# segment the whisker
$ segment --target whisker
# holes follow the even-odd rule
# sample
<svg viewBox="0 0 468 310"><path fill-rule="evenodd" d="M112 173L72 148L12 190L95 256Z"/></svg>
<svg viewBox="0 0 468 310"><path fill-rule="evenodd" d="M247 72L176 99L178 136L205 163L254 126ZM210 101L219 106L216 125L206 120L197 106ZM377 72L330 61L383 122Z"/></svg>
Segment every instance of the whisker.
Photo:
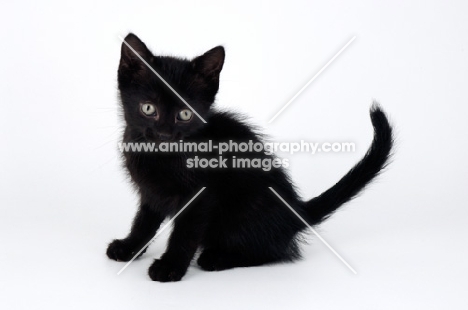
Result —
<svg viewBox="0 0 468 310"><path fill-rule="evenodd" d="M114 155L114 156L96 168L90 171L89 174L91 174L95 172L111 162L112 161L116 159L117 157L117 155Z"/></svg>
<svg viewBox="0 0 468 310"><path fill-rule="evenodd" d="M99 149L108 144L112 142L116 142L120 139L116 138L114 139L112 139L97 147L93 148L93 150L95 150Z"/></svg>
<svg viewBox="0 0 468 310"><path fill-rule="evenodd" d="M112 126L104 126L94 128L96 129L101 129L114 128L118 128L122 127L118 125L114 125Z"/></svg>

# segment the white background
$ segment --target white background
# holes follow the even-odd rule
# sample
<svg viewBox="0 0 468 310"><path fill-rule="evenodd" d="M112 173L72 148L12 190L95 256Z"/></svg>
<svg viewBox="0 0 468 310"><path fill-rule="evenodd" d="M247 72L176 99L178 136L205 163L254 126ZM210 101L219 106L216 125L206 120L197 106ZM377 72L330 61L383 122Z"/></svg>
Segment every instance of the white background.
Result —
<svg viewBox="0 0 468 310"><path fill-rule="evenodd" d="M151 309L466 309L468 284L467 251L467 153L468 1L298 1L276 2L238 1L227 3L219 1L75 2L11 2L1 4L0 137L2 143L0 159L0 309L15 309ZM295 263L208 273L193 265L181 282L165 284L150 281L146 272L153 259L163 253L168 233L160 237L147 253L119 276L115 275L124 264L108 260L104 254L108 242L127 233L138 201L121 168L116 144L121 129L116 90L116 75L121 44L118 37L133 31L156 53L193 57L221 43L227 52L218 101L220 107L242 111L276 140L351 141L358 145L355 153L290 156L292 176L305 200L315 196L335 183L365 152L373 134L367 111L373 98L378 99L391 118L397 132L397 149L392 166L360 197L349 204L318 229L324 237L359 273L354 275L313 236L304 248L304 260ZM266 122L353 36L357 38L288 109L268 127Z"/></svg>

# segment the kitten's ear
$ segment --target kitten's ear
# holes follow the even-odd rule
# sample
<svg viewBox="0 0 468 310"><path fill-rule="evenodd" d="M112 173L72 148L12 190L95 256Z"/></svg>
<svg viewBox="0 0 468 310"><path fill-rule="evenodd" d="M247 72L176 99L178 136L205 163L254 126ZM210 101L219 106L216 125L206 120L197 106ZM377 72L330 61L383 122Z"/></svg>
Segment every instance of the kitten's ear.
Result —
<svg viewBox="0 0 468 310"><path fill-rule="evenodd" d="M208 78L213 78L218 79L221 71L223 67L225 56L225 51L222 46L218 46L203 54L203 55L199 56L192 60L193 65L195 70L202 75Z"/></svg>
<svg viewBox="0 0 468 310"><path fill-rule="evenodd" d="M120 67L128 68L133 67L141 68L145 65L141 60L135 53L135 52L148 62L152 56L151 52L148 49L144 43L134 34L130 33L125 38L123 43L122 41L121 54ZM128 46L130 44L131 48Z"/></svg>

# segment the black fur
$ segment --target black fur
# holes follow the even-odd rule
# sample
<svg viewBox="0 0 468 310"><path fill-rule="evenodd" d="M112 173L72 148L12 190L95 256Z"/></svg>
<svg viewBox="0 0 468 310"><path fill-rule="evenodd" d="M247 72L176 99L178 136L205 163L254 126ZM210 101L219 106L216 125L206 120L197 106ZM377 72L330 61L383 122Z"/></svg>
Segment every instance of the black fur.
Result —
<svg viewBox="0 0 468 310"><path fill-rule="evenodd" d="M125 239L115 240L108 246L107 253L109 258L119 261L128 261L154 236L163 220L174 215L205 185L205 189L174 222L174 228L167 245L167 251L149 268L149 276L156 281L178 281L183 277L196 251L202 249L197 263L205 270L213 271L237 267L244 267L282 261L291 261L300 257L299 246L299 235L307 228L268 188L273 188L302 216L312 225L318 224L344 203L356 196L385 166L390 156L392 145L392 130L384 113L376 103L371 109L371 118L375 133L371 147L363 159L334 186L319 196L304 203L297 194L286 172L281 168L265 171L261 169L198 169L186 167L186 159L197 154L177 153L168 154L156 153L124 153L124 161L129 174L139 193L141 203L129 234ZM257 133L236 114L217 111L211 108L219 87L219 75L224 62L224 48L217 47L192 60L169 57L154 56L135 35L129 34L125 40L207 121L205 125L195 114L188 123L175 121L177 113L186 107L126 45L122 45L121 58L118 74L119 89L126 125L123 142L131 142L189 141L262 141L261 135ZM149 102L157 107L157 115L149 117L142 114L140 106L141 102ZM243 158L274 158L263 153L242 153ZM217 155L203 153L198 156L209 157ZM237 154L224 154L228 157Z"/></svg>

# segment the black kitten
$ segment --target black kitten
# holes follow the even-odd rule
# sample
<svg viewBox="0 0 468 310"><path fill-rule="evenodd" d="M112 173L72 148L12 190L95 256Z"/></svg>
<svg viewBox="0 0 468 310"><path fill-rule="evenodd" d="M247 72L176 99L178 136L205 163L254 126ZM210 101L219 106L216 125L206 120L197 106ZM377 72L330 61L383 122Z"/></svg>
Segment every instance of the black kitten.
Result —
<svg viewBox="0 0 468 310"><path fill-rule="evenodd" d="M231 167L222 169L196 169L187 167L187 158L192 157L197 153L184 153L126 152L123 157L129 174L139 193L141 202L129 235L123 239L114 240L108 247L107 254L109 258L119 261L129 261L155 234L163 220L176 214L203 186L207 188L174 220L174 227L165 252L160 259L156 259L149 269L149 276L156 281L178 281L183 277L197 250L202 249L197 263L205 270L211 271L239 267L255 266L268 263L293 260L299 258L298 235L307 228L268 188L272 187L311 225L316 225L332 214L337 208L357 195L385 166L390 156L392 145L392 129L384 113L377 104L371 108L371 119L374 129L374 139L364 158L357 164L335 185L316 198L305 202L300 199L285 171L281 168L265 171L261 169L236 169ZM158 56L154 56L136 35L129 34L125 39L140 56L149 64L180 94L207 123L194 114L126 45L122 43L121 58L118 73L118 83L126 125L123 141L128 142L195 141L261 141L261 136L234 114L214 111L211 107L219 87L219 76L223 66L225 54L223 47L219 46L192 60ZM260 153L242 153L242 157L267 159L275 157ZM217 155L203 153L199 156L208 157ZM237 155L229 152L228 156Z"/></svg>

